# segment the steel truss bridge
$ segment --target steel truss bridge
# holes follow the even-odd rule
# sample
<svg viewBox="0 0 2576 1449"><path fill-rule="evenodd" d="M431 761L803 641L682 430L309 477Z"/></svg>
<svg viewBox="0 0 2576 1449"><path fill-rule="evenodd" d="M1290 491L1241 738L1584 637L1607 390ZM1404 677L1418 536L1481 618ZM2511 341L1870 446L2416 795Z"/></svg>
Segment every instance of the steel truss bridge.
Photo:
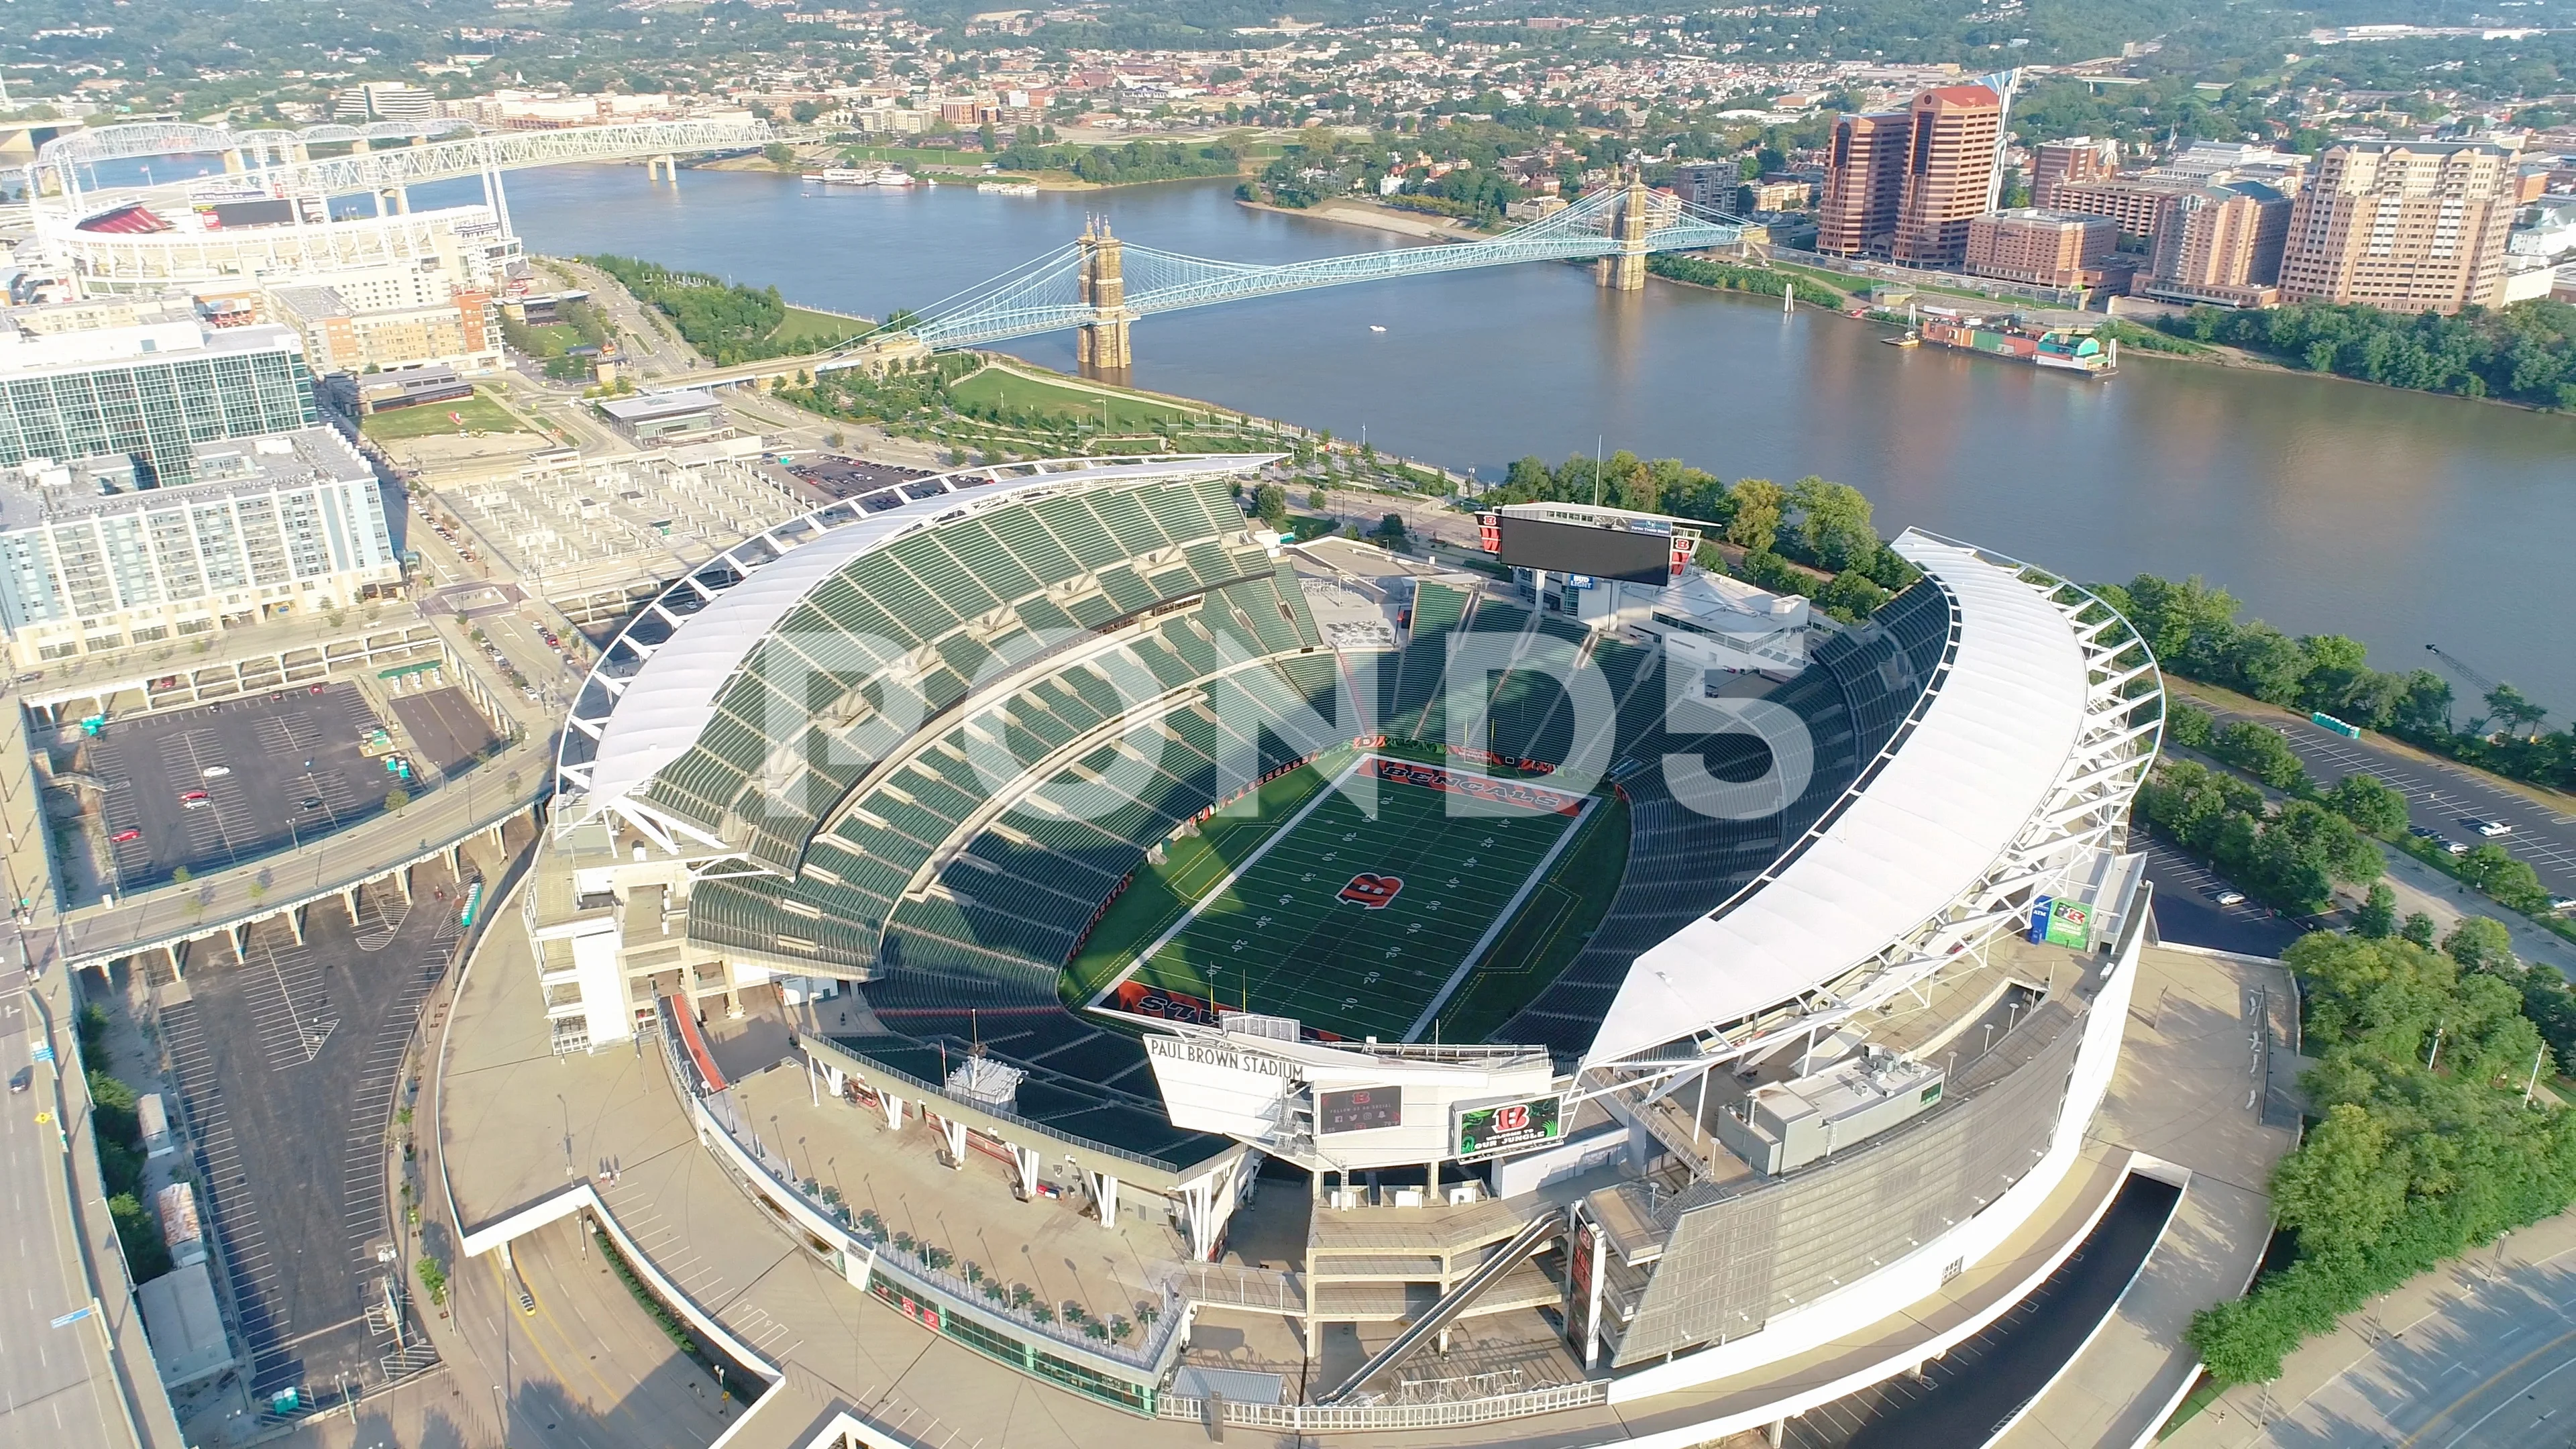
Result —
<svg viewBox="0 0 2576 1449"><path fill-rule="evenodd" d="M767 123L753 120L684 120L627 122L551 130L475 133L464 122L431 120L289 130L244 130L163 122L107 127L47 142L27 169L29 195L40 219L50 214L76 221L110 203L178 201L255 184L272 196L325 196L395 192L424 183L572 162L645 159L761 146L779 136ZM185 154L227 156L227 173L180 182L101 190L95 182L96 163ZM313 159L312 148L349 146L347 153Z"/></svg>
<svg viewBox="0 0 2576 1449"><path fill-rule="evenodd" d="M1738 245L1750 223L1633 186L1604 189L1543 219L1480 241L1389 249L1282 264L1261 264L1208 259L1125 242L1114 243L1123 275L1123 301L1101 305L1097 272L1107 242L1087 237L845 344L844 354L822 368L853 366L885 347L907 344L934 350L966 348L1076 327L1120 326L1135 318L1310 289L1526 262L1595 259ZM1643 207L1643 225L1627 221L1630 207Z"/></svg>

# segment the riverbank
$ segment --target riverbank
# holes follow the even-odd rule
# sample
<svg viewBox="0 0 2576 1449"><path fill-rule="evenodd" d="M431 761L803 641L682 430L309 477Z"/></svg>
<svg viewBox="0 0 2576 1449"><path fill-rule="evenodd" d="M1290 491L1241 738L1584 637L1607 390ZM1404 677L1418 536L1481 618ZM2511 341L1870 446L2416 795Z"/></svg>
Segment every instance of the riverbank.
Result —
<svg viewBox="0 0 2576 1449"><path fill-rule="evenodd" d="M1253 211L1326 220L1419 239L1458 243L1486 240L1488 235L1442 218L1385 207L1352 198L1333 198L1307 208L1293 208L1237 197L1237 206Z"/></svg>

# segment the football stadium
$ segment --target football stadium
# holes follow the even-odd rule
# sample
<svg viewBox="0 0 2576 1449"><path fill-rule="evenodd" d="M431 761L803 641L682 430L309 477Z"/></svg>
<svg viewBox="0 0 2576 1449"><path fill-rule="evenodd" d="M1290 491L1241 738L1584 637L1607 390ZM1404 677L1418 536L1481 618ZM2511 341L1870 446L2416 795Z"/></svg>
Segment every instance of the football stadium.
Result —
<svg viewBox="0 0 2576 1449"><path fill-rule="evenodd" d="M1144 1417L1310 1432L1393 1431L1593 1413L1687 1391L1710 1395L1712 1433L1762 1427L1921 1365L1998 1320L2076 1247L2103 1191L2078 1163L2119 1054L2150 893L2126 816L2161 739L2162 686L2146 646L2103 600L2033 565L1916 531L1890 545L1916 576L1860 625L1701 567L1696 524L1610 508L1520 503L1483 516L1483 552L1443 564L1341 539L1289 542L1245 514L1269 457L1183 456L1010 463L914 480L841 501L741 543L664 591L602 656L564 731L554 828L524 900L557 1054L657 1043L702 1144L800 1247L911 1326L1056 1390ZM889 1226L793 1163L787 1140L852 1155L914 1153L939 1187L947 1246ZM970 1230L1019 1241L1070 1215L1119 1243L1056 1312L960 1252Z"/></svg>

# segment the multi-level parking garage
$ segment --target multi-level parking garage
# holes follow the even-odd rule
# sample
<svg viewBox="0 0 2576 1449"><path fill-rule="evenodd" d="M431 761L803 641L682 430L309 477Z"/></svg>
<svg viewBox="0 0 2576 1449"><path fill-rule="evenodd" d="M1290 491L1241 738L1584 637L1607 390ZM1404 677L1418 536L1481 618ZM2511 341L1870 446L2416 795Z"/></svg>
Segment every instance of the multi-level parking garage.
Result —
<svg viewBox="0 0 2576 1449"><path fill-rule="evenodd" d="M913 481L846 500L746 542L668 589L603 657L565 732L554 843L524 902L535 978L558 1053L659 1036L674 1093L718 1164L855 1285L984 1358L1130 1412L1315 1430L1419 1427L1598 1412L1686 1391L1718 1394L1732 1428L1768 1424L1929 1360L1986 1328L2072 1252L2118 1182L2078 1163L2118 1058L2148 912L2125 809L2155 750L2162 703L2151 658L2109 607L2039 569L1917 533L1896 546L1924 575L1862 627L1806 623L1800 649L1763 674L1681 666L1640 614L1570 616L1544 580L1428 571L1365 580L1246 523L1231 483L1260 459L1169 458L1011 465ZM781 1143L899 1154L910 1122L933 1123L955 1223L1080 1207L1135 1252L1153 1314L1039 1313L996 1277L858 1210ZM1359 776L1511 805L1395 878L1375 863L1407 842L1311 804ZM1367 985L1314 989L1322 960L1276 944L1317 915L1369 929L1472 896L1481 930L1395 931ZM790 1059L726 1060L728 1041L783 998L798 1033ZM1224 1323L1271 1372L1230 1381L1216 1408L1199 1329ZM1159 955L1192 924L1219 917L1253 969ZM1345 1029L1370 989L1421 1021L1404 1041ZM1387 627L1319 629L1309 597L1374 600ZM540 1204L466 1230L469 1249L501 1242L559 1210ZM1507 852L1495 841L1536 814L1571 850ZM1478 1376L1423 1367L1458 1344L1503 1368ZM1758 615L1776 602L1724 580L1697 586ZM1456 1000L1479 1003L1472 1041L1436 1031ZM1313 869L1250 873L1272 849Z"/></svg>

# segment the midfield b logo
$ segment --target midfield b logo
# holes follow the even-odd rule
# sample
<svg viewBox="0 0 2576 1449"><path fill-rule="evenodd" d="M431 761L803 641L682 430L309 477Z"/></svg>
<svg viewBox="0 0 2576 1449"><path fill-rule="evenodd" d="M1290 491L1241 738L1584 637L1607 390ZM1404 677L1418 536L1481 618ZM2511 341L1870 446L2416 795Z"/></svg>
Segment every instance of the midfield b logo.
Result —
<svg viewBox="0 0 2576 1449"><path fill-rule="evenodd" d="M1383 908L1391 902L1404 886L1401 878L1364 872L1354 876L1339 892L1339 899L1360 905L1366 909L1374 910Z"/></svg>

